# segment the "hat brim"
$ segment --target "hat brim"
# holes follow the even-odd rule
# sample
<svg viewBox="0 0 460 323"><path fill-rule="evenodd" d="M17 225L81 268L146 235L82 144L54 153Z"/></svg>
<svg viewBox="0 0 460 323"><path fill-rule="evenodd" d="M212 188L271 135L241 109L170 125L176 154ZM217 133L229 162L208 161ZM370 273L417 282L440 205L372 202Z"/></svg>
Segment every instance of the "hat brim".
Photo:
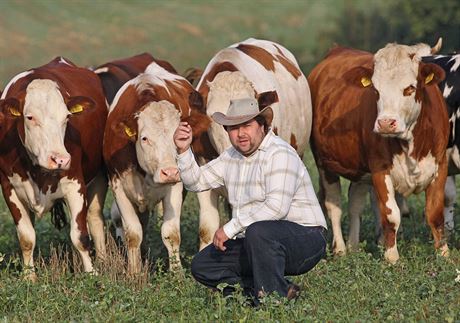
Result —
<svg viewBox="0 0 460 323"><path fill-rule="evenodd" d="M255 114L243 115L234 117L228 116L220 112L216 112L212 114L211 118L217 123L223 126L232 126L242 124L260 115L264 117L269 125L270 125L273 118L273 112L272 107L268 106Z"/></svg>

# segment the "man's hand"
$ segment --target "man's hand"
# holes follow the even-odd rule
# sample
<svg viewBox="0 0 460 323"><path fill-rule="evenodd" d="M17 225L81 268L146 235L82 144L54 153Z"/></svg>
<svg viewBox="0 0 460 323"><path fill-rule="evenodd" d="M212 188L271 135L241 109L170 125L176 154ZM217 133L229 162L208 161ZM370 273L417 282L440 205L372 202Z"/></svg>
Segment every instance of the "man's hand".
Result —
<svg viewBox="0 0 460 323"><path fill-rule="evenodd" d="M230 239L229 238L225 233L222 227L220 227L215 233L213 240L213 243L217 250L225 251L226 249L226 248L223 243Z"/></svg>
<svg viewBox="0 0 460 323"><path fill-rule="evenodd" d="M173 136L174 142L176 146L178 154L180 154L184 152L189 148L192 141L192 129L190 125L186 122L180 122Z"/></svg>

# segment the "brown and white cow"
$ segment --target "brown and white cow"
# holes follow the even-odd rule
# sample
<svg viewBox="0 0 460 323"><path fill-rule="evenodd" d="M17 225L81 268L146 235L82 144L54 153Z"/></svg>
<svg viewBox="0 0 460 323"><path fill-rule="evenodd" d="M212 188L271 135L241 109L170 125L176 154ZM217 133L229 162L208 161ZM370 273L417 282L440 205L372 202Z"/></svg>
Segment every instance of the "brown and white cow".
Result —
<svg viewBox="0 0 460 323"><path fill-rule="evenodd" d="M183 186L180 180L175 158L176 150L173 140L173 134L180 120L187 120L192 126L194 134L198 136L208 128L210 121L204 112L202 98L185 78L170 72L155 62L149 65L144 73L126 83L118 92L110 108L104 138L104 156L108 169L111 185L117 205L121 214L128 252L128 266L131 273L140 272L140 247L143 237L146 221L139 221L145 219L149 210L159 202L163 202L163 223L161 229L162 239L168 251L171 269L180 268L179 250L180 240L180 219Z"/></svg>
<svg viewBox="0 0 460 323"><path fill-rule="evenodd" d="M312 149L319 169L321 185L324 195L324 204L332 223L334 253L340 254L346 251L340 225L341 212L339 175L352 181L349 192L350 227L359 230L359 217L364 205L361 197L365 197L367 190L365 183L372 183L376 192L385 239L385 257L391 264L400 259L396 243L396 235L400 222L400 213L395 200L395 191L405 196L426 191L426 217L434 238L436 248L440 248L442 254L448 254L448 247L444 240L443 201L447 170L446 150L449 128L446 107L441 93L437 85L444 77L444 72L438 65L422 63L420 58L429 52L429 46L422 44L411 46L389 44L374 55L367 52L339 47L331 50L325 59L314 68L308 78L312 93L313 110ZM351 237L357 234L350 232Z"/></svg>
<svg viewBox="0 0 460 323"><path fill-rule="evenodd" d="M231 99L250 97L257 98L261 107L271 105L274 112L272 127L275 133L288 142L302 155L307 147L311 130L311 101L308 83L292 53L281 45L270 41L251 38L232 45L218 52L207 65L199 83L197 89L203 97L206 107L206 112L209 116L216 112L226 113ZM219 225L219 218L216 206L218 196L216 191L206 191L198 194L200 205L200 249L211 242L214 233ZM208 145L203 149L207 154L199 156L209 160L230 146L228 135L222 126L213 122L207 133L215 152ZM207 138L201 138L202 145L207 145ZM194 147L195 154L199 155L196 148Z"/></svg>
<svg viewBox="0 0 460 323"><path fill-rule="evenodd" d="M98 254L103 257L105 253L105 240L103 226L102 210L107 188L107 181L103 167L102 148L103 134L107 113L106 101L100 81L94 73L86 69L78 67L62 57L58 57L46 65L23 72L15 76L7 85L0 99L0 109L4 117L0 131L0 174L3 193L16 225L25 267L34 268L33 253L36 240L36 235L33 225L35 216L40 218L56 204L63 200L67 205L70 215L70 234L72 242L80 254L85 272L93 272L93 266L89 254L88 223ZM29 276L32 280L36 277L32 269Z"/></svg>
<svg viewBox="0 0 460 323"><path fill-rule="evenodd" d="M155 62L170 72L176 73L175 69L171 66L168 62L156 59L150 53L144 53L130 57L116 60L101 65L95 68L94 72L98 75L101 80L108 103L111 104L118 90L127 82L145 71L145 70L150 63Z"/></svg>

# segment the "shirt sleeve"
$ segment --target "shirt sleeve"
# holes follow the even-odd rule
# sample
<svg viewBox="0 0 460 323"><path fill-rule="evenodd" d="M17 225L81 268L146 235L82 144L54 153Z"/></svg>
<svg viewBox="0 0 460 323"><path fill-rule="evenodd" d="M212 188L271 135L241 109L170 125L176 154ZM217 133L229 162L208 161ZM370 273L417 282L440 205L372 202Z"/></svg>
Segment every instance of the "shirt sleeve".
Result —
<svg viewBox="0 0 460 323"><path fill-rule="evenodd" d="M284 218L288 213L294 196L298 187L298 179L304 175L305 168L297 154L286 149L279 149L266 160L266 165L264 166L265 200L259 207L246 214L240 214L236 217L232 218L223 228L227 236L231 238L248 227L252 223L265 220L279 220Z"/></svg>
<svg viewBox="0 0 460 323"><path fill-rule="evenodd" d="M176 157L181 179L186 189L190 191L197 192L205 191L211 189L220 187L224 184L223 177L224 164L220 156L219 157L200 167L197 163L190 148L186 151Z"/></svg>

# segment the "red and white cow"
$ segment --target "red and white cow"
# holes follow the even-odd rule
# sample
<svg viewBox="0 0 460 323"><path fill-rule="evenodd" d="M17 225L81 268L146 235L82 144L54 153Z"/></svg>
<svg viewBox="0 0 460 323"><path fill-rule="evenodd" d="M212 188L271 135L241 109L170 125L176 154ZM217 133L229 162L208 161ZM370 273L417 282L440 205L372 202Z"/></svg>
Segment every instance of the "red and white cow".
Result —
<svg viewBox="0 0 460 323"><path fill-rule="evenodd" d="M288 142L302 155L307 147L310 136L312 111L309 86L295 58L291 52L279 44L269 41L250 38L242 42L234 44L218 52L207 65L198 85L197 89L203 97L206 108L206 112L209 116L216 112L226 113L230 100L245 97L257 98L262 106L271 105L274 112L272 127L275 133ZM211 242L214 233L219 225L219 218L216 206L218 195L216 191L206 191L198 194L200 205L200 249L204 247ZM207 145L204 154L200 155L194 147L195 154L207 160L212 159L230 146L228 135L222 126L213 121L208 131L209 138L215 151ZM205 146L208 140L203 136L201 142Z"/></svg>
<svg viewBox="0 0 460 323"><path fill-rule="evenodd" d="M162 200L163 206L163 223L161 229L162 239L168 251L171 269L180 268L179 250L180 240L180 219L183 186L180 180L175 158L176 150L173 140L173 134L180 120L187 120L192 126L194 135L198 136L208 128L210 120L204 112L202 98L186 79L167 70L155 62L149 65L144 73L129 81L119 90L110 108L104 136L104 154L115 199L121 214L128 252L128 268L131 273L140 272L140 247L145 231L146 218L149 210Z"/></svg>
<svg viewBox="0 0 460 323"><path fill-rule="evenodd" d="M105 254L105 240L103 226L102 210L107 189L107 181L103 167L102 148L103 134L107 113L106 101L100 81L94 73L86 69L78 67L62 57L58 57L46 65L23 72L15 76L7 85L0 99L0 109L4 116L0 132L0 174L3 193L16 225L25 267L34 268L33 253L36 240L36 235L33 225L35 216L41 217L57 203L63 200L67 205L70 215L70 235L73 244L80 254L85 272L93 272L93 266L89 254L90 241L88 234L88 225L98 253L102 258ZM33 280L37 277L32 269L28 277Z"/></svg>
<svg viewBox="0 0 460 323"><path fill-rule="evenodd" d="M155 62L167 70L175 73L174 69L168 62L156 59L150 53L143 53L131 57L115 60L101 65L95 68L94 72L98 75L101 80L108 103L111 104L118 90L127 82L145 71L146 68L150 63Z"/></svg>
<svg viewBox="0 0 460 323"><path fill-rule="evenodd" d="M434 238L436 248L440 248L442 254L448 254L448 247L444 240L443 201L447 170L446 150L449 128L445 103L437 84L444 79L444 72L438 65L422 63L420 58L430 52L429 46L422 44L411 46L389 44L374 55L367 52L339 47L331 50L325 59L314 68L308 78L312 93L313 110L312 149L319 169L325 207L332 222L334 253L340 254L346 251L340 225L341 212L339 175L352 180L349 193L350 227L359 232L359 217L363 207L362 198L366 196L367 188L363 183L372 183L376 192L385 239L385 257L391 264L400 259L396 243L396 235L400 222L400 213L395 200L395 192L406 195L426 191L426 217ZM355 232L350 232L350 237L356 236Z"/></svg>

